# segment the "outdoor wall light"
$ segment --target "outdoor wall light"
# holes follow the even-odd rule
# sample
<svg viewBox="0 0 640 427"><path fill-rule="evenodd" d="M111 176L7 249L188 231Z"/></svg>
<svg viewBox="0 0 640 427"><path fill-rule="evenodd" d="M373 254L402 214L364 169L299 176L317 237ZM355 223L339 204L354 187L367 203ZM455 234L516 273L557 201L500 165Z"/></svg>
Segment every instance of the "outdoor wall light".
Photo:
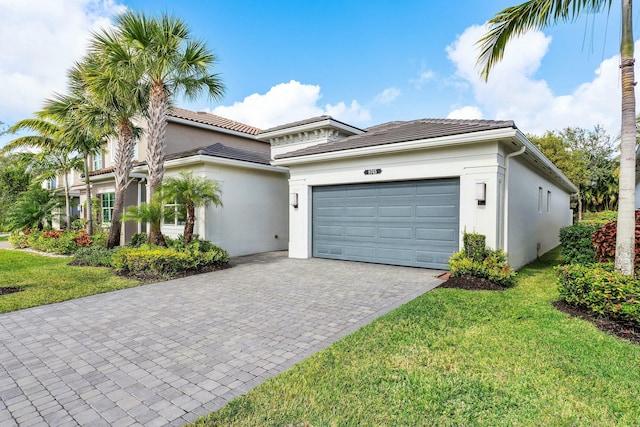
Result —
<svg viewBox="0 0 640 427"><path fill-rule="evenodd" d="M290 193L290 203L293 208L298 208L298 193Z"/></svg>
<svg viewBox="0 0 640 427"><path fill-rule="evenodd" d="M480 183L476 183L476 198L475 196L478 205L485 205L486 203L486 183L484 182L478 182Z"/></svg>

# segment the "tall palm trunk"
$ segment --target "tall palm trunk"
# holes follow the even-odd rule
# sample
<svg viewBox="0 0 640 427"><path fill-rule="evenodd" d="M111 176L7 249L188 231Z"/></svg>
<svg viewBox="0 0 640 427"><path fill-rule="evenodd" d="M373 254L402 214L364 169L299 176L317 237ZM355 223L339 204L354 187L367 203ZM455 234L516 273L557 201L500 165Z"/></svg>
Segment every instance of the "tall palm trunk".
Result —
<svg viewBox="0 0 640 427"><path fill-rule="evenodd" d="M65 203L66 225L66 229L69 230L71 229L71 211L70 192L70 188L68 176L68 172L64 172L64 181Z"/></svg>
<svg viewBox="0 0 640 427"><path fill-rule="evenodd" d="M83 166L85 181L85 189L87 200L87 207L86 212L88 212L87 218L86 231L88 235L92 235L93 233L92 207L91 192L91 185L89 173L89 165L88 156L85 155L83 161Z"/></svg>
<svg viewBox="0 0 640 427"><path fill-rule="evenodd" d="M121 222L120 218L123 212L125 201L125 193L130 170L131 170L133 153L133 130L131 124L127 121L119 122L118 129L118 140L114 157L115 193L114 207L111 222L107 244L108 249L120 244L121 232Z"/></svg>
<svg viewBox="0 0 640 427"><path fill-rule="evenodd" d="M185 226L184 230L184 234L185 246L192 240L194 231L195 219L195 206L192 202L187 205L187 214Z"/></svg>
<svg viewBox="0 0 640 427"><path fill-rule="evenodd" d="M158 83L154 83L151 88L150 93L148 117L148 143L146 156L149 173L150 197L150 201L159 188L162 182L164 171L164 165L166 130L166 116L168 112L168 97L163 85ZM151 244L162 245L166 245L160 229L152 224L148 238L148 240Z"/></svg>
<svg viewBox="0 0 640 427"><path fill-rule="evenodd" d="M634 63L634 44L632 26L632 0L622 0L621 72L622 96L622 120L620 170L617 231L616 245L615 268L626 275L632 275L634 271L635 249L635 155L636 133Z"/></svg>

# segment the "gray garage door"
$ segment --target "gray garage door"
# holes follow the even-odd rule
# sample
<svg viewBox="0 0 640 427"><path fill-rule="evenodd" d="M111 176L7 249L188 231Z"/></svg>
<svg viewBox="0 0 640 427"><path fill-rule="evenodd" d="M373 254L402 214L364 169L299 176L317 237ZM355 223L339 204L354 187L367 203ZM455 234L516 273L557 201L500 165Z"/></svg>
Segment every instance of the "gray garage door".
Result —
<svg viewBox="0 0 640 427"><path fill-rule="evenodd" d="M313 256L317 257L439 269L448 269L448 258L459 248L459 179L433 180L313 187Z"/></svg>

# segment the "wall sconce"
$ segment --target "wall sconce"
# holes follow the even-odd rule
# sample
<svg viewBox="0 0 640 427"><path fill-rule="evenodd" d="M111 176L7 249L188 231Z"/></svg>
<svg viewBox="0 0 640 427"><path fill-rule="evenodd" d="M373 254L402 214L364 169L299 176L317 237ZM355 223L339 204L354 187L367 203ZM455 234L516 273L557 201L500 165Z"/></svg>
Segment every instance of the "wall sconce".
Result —
<svg viewBox="0 0 640 427"><path fill-rule="evenodd" d="M476 195L475 197L478 205L486 205L486 183L484 182L480 182L476 183L476 192L475 190Z"/></svg>
<svg viewBox="0 0 640 427"><path fill-rule="evenodd" d="M298 193L290 193L290 203L293 208L298 208Z"/></svg>

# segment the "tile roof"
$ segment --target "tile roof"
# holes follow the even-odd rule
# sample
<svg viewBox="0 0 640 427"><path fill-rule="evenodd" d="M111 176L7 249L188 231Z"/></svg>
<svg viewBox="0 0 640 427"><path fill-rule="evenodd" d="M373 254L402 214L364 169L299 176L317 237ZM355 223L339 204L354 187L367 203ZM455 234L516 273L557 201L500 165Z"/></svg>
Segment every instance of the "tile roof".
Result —
<svg viewBox="0 0 640 427"><path fill-rule="evenodd" d="M323 116L318 116L294 122L281 125L264 130L260 131L261 134L267 133L271 132L304 125L322 121L327 120L331 120L338 123L354 128L355 127L344 122L338 120L328 115L321 115Z"/></svg>
<svg viewBox="0 0 640 427"><path fill-rule="evenodd" d="M261 129L242 123L225 118L206 112L196 112L176 107L173 107L170 112L169 116L195 122L219 127L225 129L252 135L256 135L261 132Z"/></svg>
<svg viewBox="0 0 640 427"><path fill-rule="evenodd" d="M202 147L182 152L170 154L165 157L165 161L189 157L195 155L204 155L248 162L269 165L270 163L270 153L258 151L243 149L227 146L221 143L217 143L206 147Z"/></svg>
<svg viewBox="0 0 640 427"><path fill-rule="evenodd" d="M472 120L442 119L421 119L412 121L397 121L380 124L366 129L365 133L305 148L276 156L276 159L281 159L353 149L367 147L426 139L471 133L496 129L516 127L514 121Z"/></svg>

